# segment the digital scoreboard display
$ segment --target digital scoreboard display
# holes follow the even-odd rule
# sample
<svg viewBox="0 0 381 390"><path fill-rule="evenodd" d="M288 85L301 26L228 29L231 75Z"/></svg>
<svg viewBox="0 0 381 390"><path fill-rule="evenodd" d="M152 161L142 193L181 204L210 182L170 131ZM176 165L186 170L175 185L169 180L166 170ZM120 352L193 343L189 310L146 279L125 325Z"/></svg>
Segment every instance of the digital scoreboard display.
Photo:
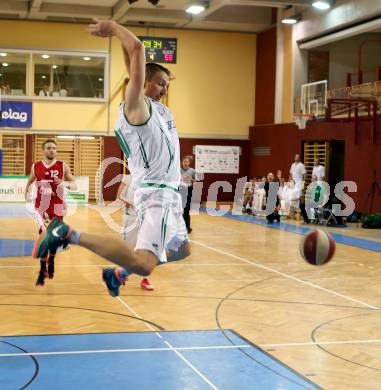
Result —
<svg viewBox="0 0 381 390"><path fill-rule="evenodd" d="M147 62L166 63L175 64L177 59L177 38L167 38L151 37L139 36L139 38L145 47L146 60Z"/></svg>

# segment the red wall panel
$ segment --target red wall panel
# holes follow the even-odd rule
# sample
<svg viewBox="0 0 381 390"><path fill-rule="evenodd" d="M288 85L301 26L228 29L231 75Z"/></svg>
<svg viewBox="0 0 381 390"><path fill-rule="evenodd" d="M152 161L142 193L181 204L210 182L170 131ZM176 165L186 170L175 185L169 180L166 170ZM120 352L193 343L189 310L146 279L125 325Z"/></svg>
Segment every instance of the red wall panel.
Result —
<svg viewBox="0 0 381 390"><path fill-rule="evenodd" d="M273 28L257 35L256 79L255 120L256 125L269 124L274 123L275 101L276 63L276 49L277 33L276 28Z"/></svg>

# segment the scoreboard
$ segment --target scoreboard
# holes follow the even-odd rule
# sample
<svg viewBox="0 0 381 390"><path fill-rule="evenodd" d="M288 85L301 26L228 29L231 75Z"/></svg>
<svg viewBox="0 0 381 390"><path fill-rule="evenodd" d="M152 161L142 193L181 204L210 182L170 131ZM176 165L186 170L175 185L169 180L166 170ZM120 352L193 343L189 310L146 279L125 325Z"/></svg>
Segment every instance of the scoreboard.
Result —
<svg viewBox="0 0 381 390"><path fill-rule="evenodd" d="M165 38L153 37L139 36L138 38L141 40L145 48L146 60L148 62L164 63L175 64L177 60L177 38Z"/></svg>

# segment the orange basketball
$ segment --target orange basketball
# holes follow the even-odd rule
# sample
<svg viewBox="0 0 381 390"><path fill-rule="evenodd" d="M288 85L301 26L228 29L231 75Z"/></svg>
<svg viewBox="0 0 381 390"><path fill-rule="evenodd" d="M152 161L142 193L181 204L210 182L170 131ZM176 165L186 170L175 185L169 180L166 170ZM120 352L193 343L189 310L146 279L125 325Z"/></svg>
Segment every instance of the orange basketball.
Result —
<svg viewBox="0 0 381 390"><path fill-rule="evenodd" d="M300 243L300 251L301 255L309 264L316 265L321 265L325 264L331 260L334 255L336 246L335 242L331 235L321 230L318 229L310 231L307 235L305 235L302 239Z"/></svg>

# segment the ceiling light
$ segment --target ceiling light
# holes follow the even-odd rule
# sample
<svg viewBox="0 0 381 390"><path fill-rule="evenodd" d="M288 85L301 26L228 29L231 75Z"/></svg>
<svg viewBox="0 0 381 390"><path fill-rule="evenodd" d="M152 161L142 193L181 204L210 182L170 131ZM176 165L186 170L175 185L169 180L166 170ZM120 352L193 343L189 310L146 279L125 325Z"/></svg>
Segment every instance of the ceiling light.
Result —
<svg viewBox="0 0 381 390"><path fill-rule="evenodd" d="M82 58L84 59L82 60L89 61L92 59L90 57L86 56Z"/></svg>
<svg viewBox="0 0 381 390"><path fill-rule="evenodd" d="M57 69L59 67L57 65L53 65L52 67L53 69Z"/></svg>
<svg viewBox="0 0 381 390"><path fill-rule="evenodd" d="M42 57L40 58L46 59L50 58L50 56L46 54L44 54L40 56Z"/></svg>
<svg viewBox="0 0 381 390"><path fill-rule="evenodd" d="M2 77L2 74L0 72L0 77Z"/></svg>
<svg viewBox="0 0 381 390"><path fill-rule="evenodd" d="M186 10L186 12L195 15L197 15L201 13L205 10L205 7L202 5L190 5Z"/></svg>
<svg viewBox="0 0 381 390"><path fill-rule="evenodd" d="M4 52L1 52L0 55L2 57L6 57L8 54Z"/></svg>
<svg viewBox="0 0 381 390"><path fill-rule="evenodd" d="M8 67L9 65L9 64L5 62L3 63L2 64L3 67Z"/></svg>
<svg viewBox="0 0 381 390"><path fill-rule="evenodd" d="M325 0L320 0L318 1L314 1L312 5L316 8L320 10L326 10L330 8L331 8L332 2Z"/></svg>
<svg viewBox="0 0 381 390"><path fill-rule="evenodd" d="M98 81L101 82L103 81L103 78L99 77L101 78L98 78Z"/></svg>
<svg viewBox="0 0 381 390"><path fill-rule="evenodd" d="M301 20L301 15L299 14L291 16L285 17L284 17L281 22L284 24L291 24L289 25L295 24Z"/></svg>
<svg viewBox="0 0 381 390"><path fill-rule="evenodd" d="M44 75L41 76L42 79L46 79L46 76Z"/></svg>

